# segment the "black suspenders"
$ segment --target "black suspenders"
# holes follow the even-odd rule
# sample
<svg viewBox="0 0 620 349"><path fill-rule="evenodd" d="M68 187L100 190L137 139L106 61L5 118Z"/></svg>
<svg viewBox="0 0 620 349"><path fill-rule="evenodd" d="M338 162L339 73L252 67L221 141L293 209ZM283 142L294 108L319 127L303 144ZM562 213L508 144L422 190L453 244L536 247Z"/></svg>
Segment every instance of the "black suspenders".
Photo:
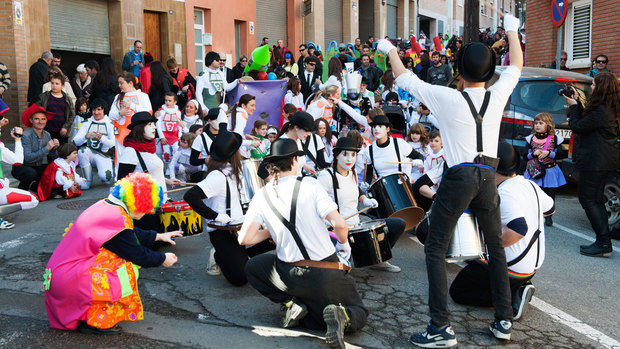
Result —
<svg viewBox="0 0 620 349"><path fill-rule="evenodd" d="M337 179L336 175L335 170L331 169L327 169L327 172L329 172L332 178L332 182L334 195L335 203L337 204L338 208L339 212L340 210L338 198L337 189L338 186L337 183Z"/></svg>
<svg viewBox="0 0 620 349"><path fill-rule="evenodd" d="M393 138L389 141L393 141L394 143L395 150L398 164L398 171L402 173L402 166L400 156L400 152L397 139ZM371 144L369 147L369 153L372 165L377 177L379 177L376 164L375 164L373 152L373 146L376 144Z"/></svg>
<svg viewBox="0 0 620 349"><path fill-rule="evenodd" d="M507 263L507 266L511 266L516 264L522 260L529 252L535 242L538 242L537 247L537 255L536 262L534 267L535 269L538 267L538 263L540 255L540 244L539 237L541 233L540 224L540 206L539 197L536 188L533 183L530 182L530 184L534 190L536 196L537 208L538 206L537 214L538 212L537 219L537 229L525 250L517 257L511 261Z"/></svg>
<svg viewBox="0 0 620 349"><path fill-rule="evenodd" d="M483 118L486 112L490 99L490 91L487 90L485 94L483 102L481 108L479 112L476 110L469 96L465 91L461 92L467 103L474 118L476 126L477 152L481 155L483 151L482 125Z"/></svg>

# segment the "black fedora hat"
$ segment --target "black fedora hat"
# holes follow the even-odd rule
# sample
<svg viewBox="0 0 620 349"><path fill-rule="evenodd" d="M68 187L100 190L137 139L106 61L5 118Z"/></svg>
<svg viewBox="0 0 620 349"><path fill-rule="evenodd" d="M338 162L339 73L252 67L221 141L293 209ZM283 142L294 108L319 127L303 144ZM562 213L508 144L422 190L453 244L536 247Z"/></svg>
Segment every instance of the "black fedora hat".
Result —
<svg viewBox="0 0 620 349"><path fill-rule="evenodd" d="M215 120L218 118L220 110L220 108L212 108L208 110L207 115L205 118L205 120Z"/></svg>
<svg viewBox="0 0 620 349"><path fill-rule="evenodd" d="M458 52L457 61L458 72L462 75L463 79L469 82L485 82L490 80L494 74L496 62L496 57L495 53L491 48L484 44L479 42L474 42L466 45Z"/></svg>
<svg viewBox="0 0 620 349"><path fill-rule="evenodd" d="M521 157L519 153L515 150L513 146L508 143L504 141L498 142L498 155L499 161L498 166L496 172L501 175L509 176L518 171L521 165Z"/></svg>
<svg viewBox="0 0 620 349"><path fill-rule="evenodd" d="M146 124L151 122L155 123L158 120L148 112L144 111L141 111L134 114L131 118L131 122L128 126L128 129L132 129L136 126L142 124Z"/></svg>
<svg viewBox="0 0 620 349"><path fill-rule="evenodd" d="M242 136L237 133L224 130L220 130L213 141L209 150L209 153L212 158L217 161L225 161L229 159L237 152L240 147L242 143Z"/></svg>
<svg viewBox="0 0 620 349"><path fill-rule="evenodd" d="M343 137L338 139L335 148L334 146L334 151L353 151L358 152L361 150L360 149L357 145L357 143L353 138L349 137Z"/></svg>
<svg viewBox="0 0 620 349"><path fill-rule="evenodd" d="M297 142L291 139L287 138L279 138L274 141L271 145L270 153L263 159L265 163L289 157L302 156L306 154L298 148Z"/></svg>
<svg viewBox="0 0 620 349"><path fill-rule="evenodd" d="M383 125L389 127L391 127L392 126L390 121L388 117L386 115L380 114L375 116L370 124L371 127L373 127L377 125Z"/></svg>
<svg viewBox="0 0 620 349"><path fill-rule="evenodd" d="M303 111L297 111L293 116L289 117L289 122L293 125L298 126L298 127L307 131L310 132L313 130L314 126L314 119L311 114L308 113Z"/></svg>

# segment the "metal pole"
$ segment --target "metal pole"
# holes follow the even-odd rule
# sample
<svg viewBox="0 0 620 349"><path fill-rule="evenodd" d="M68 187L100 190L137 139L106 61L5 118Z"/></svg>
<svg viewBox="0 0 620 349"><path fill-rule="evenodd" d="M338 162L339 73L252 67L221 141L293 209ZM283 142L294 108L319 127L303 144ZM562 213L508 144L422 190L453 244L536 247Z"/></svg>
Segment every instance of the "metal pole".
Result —
<svg viewBox="0 0 620 349"><path fill-rule="evenodd" d="M556 70L560 70L561 68L561 63L560 63L562 48L562 31L563 25L559 27L558 28L557 36L556 63Z"/></svg>

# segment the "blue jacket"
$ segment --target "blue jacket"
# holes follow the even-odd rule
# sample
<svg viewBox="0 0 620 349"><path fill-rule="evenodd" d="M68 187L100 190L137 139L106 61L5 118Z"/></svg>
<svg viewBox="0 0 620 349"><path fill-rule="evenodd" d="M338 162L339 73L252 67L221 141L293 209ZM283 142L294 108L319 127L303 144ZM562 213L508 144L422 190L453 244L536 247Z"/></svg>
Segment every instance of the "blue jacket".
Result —
<svg viewBox="0 0 620 349"><path fill-rule="evenodd" d="M141 69L139 65L132 66L131 64L136 60L140 61L143 65L145 64L143 51L136 54L133 49L125 54L122 64L122 70L134 73L134 77L138 77Z"/></svg>

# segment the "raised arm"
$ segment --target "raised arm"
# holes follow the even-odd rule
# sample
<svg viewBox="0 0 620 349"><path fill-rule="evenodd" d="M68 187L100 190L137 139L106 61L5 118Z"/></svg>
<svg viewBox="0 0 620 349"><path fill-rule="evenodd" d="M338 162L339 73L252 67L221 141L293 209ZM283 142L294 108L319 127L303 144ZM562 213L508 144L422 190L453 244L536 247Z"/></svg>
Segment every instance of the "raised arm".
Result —
<svg viewBox="0 0 620 349"><path fill-rule="evenodd" d="M518 32L520 24L519 19L510 14L504 14L504 24L509 45L509 53L511 66L514 66L520 70L522 70L523 66L523 53L521 49L521 45L518 36Z"/></svg>

